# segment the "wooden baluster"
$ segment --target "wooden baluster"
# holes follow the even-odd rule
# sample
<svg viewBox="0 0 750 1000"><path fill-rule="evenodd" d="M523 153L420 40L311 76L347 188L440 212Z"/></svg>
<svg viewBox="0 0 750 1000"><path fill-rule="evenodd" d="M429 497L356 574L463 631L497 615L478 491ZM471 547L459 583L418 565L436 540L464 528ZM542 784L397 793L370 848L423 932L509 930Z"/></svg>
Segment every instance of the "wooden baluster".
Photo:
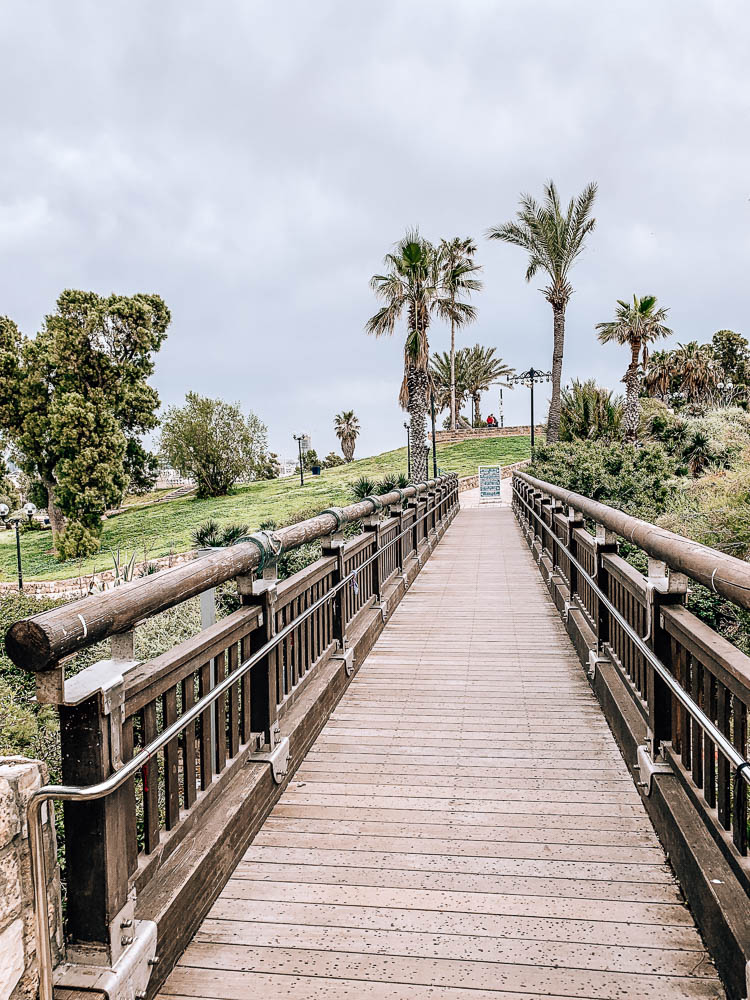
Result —
<svg viewBox="0 0 750 1000"><path fill-rule="evenodd" d="M126 850L129 876L136 871L138 863L137 821L135 805L135 778L126 783L127 797L132 806L128 805L125 815L126 839ZM131 716L124 720L122 727L122 758L124 764L132 759L134 751L134 720Z"/></svg>
<svg viewBox="0 0 750 1000"><path fill-rule="evenodd" d="M342 532L338 531L323 539L322 548L322 556L327 557L334 557L336 561L331 582L334 587L343 580L345 574L344 536ZM346 616L347 604L345 592L347 588L341 588L331 600L332 620L332 639L337 642L340 651L344 651L346 642Z"/></svg>
<svg viewBox="0 0 750 1000"><path fill-rule="evenodd" d="M708 736L704 734L703 741L703 790L704 798L708 806L712 808L716 806L716 749L715 745ZM703 710L712 721L716 721L716 683L715 679L708 669L704 667L703 674Z"/></svg>
<svg viewBox="0 0 750 1000"><path fill-rule="evenodd" d="M382 578L384 574L383 557L381 553L382 527L380 512L376 512L362 519L363 528L372 539L372 549L366 550L368 558L377 552L377 557L369 564L372 572L372 591L378 604L382 601Z"/></svg>
<svg viewBox="0 0 750 1000"><path fill-rule="evenodd" d="M606 569L605 558L608 553L616 553L618 548L616 535L603 526L597 523L596 527L594 564L595 568L594 578L597 585L604 595L614 603L612 581ZM610 642L610 614L605 604L596 593L595 598L597 639L599 655L603 655L605 645Z"/></svg>
<svg viewBox="0 0 750 1000"><path fill-rule="evenodd" d="M229 757L234 759L239 751L240 735L240 725L239 682L235 682L229 690L228 694L229 718L228 726L229 732ZM227 651L228 661L227 666L229 674L233 673L239 665L238 644L234 641Z"/></svg>
<svg viewBox="0 0 750 1000"><path fill-rule="evenodd" d="M725 829L729 829L731 824L731 769L728 762L723 754L719 751L717 771L717 812L720 825ZM725 686L718 679L716 683L717 693L717 727L727 738L731 738L730 725L730 695Z"/></svg>
<svg viewBox="0 0 750 1000"><path fill-rule="evenodd" d="M159 755L155 754L142 769L144 806L144 831L145 853L152 853L159 844L160 836L159 795ZM144 745L148 744L157 737L157 723L156 706L154 702L150 702L142 709L142 728Z"/></svg>
<svg viewBox="0 0 750 1000"><path fill-rule="evenodd" d="M215 727L216 751L216 759L215 766L217 775L221 773L226 764L227 756L227 727L226 704L226 695L222 694L217 699L215 703L216 723ZM225 652L223 651L215 657L215 676L217 685L226 678L226 663Z"/></svg>
<svg viewBox="0 0 750 1000"><path fill-rule="evenodd" d="M179 737L175 737L164 748L165 819L166 830L171 830L178 824L180 814L178 765L179 761ZM172 684L162 697L162 707L163 727L166 728L177 721L177 704L176 687Z"/></svg>
<svg viewBox="0 0 750 1000"><path fill-rule="evenodd" d="M747 832L748 819L747 800L747 785L740 776L733 784L732 834L735 847L742 856L747 854L748 839ZM747 707L735 694L732 699L733 717L733 745L744 758L747 754Z"/></svg>
<svg viewBox="0 0 750 1000"><path fill-rule="evenodd" d="M212 735L213 704L202 711L200 717L200 763L201 785L202 790L206 790L212 783L214 772L214 762L215 756ZM211 666L209 662L201 665L199 672L199 698L204 698L211 688Z"/></svg>
<svg viewBox="0 0 750 1000"><path fill-rule="evenodd" d="M697 788L701 788L703 784L703 764L702 755L703 743L701 727L693 721L692 728L692 744L691 749L692 779ZM699 661L694 656L692 660L691 683L690 695L695 703L702 707L703 669Z"/></svg>
<svg viewBox="0 0 750 1000"><path fill-rule="evenodd" d="M196 725L195 721L188 724L182 734L183 772L183 799L186 810L195 803L197 795L196 788ZM195 705L195 675L191 673L181 684L183 713Z"/></svg>
<svg viewBox="0 0 750 1000"><path fill-rule="evenodd" d="M246 744L250 742L252 734L251 686L250 672L246 672L241 679L241 735L242 743ZM249 634L240 639L240 652L241 662L246 662L252 654L251 649L251 639Z"/></svg>

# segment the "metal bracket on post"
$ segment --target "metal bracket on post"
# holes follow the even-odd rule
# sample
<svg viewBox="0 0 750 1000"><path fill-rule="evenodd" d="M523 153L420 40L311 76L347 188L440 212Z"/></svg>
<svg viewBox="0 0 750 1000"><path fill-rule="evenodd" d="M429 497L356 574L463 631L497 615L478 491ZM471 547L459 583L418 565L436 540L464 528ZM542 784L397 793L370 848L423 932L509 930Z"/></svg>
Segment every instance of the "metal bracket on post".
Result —
<svg viewBox="0 0 750 1000"><path fill-rule="evenodd" d="M277 784L281 784L288 772L290 750L289 737L282 737L277 722L271 731L270 750L250 753L247 758L250 763L270 763L273 780Z"/></svg>
<svg viewBox="0 0 750 1000"><path fill-rule="evenodd" d="M649 750L649 743L639 746L637 752L637 762L636 766L640 775L640 780L637 785L644 790L646 797L650 797L652 790L652 779L654 774L674 774L672 768L668 763L660 761L654 761ZM651 734L648 733L649 741Z"/></svg>
<svg viewBox="0 0 750 1000"><path fill-rule="evenodd" d="M75 991L88 990L101 992L110 1000L141 1000L145 998L152 970L158 962L156 955L157 939L157 924L149 920L136 920L134 915L136 895L134 888L129 894L127 902L110 925L110 945L111 965L107 960L106 948L75 945L68 949L68 957L72 960L60 964L54 971L54 986Z"/></svg>
<svg viewBox="0 0 750 1000"><path fill-rule="evenodd" d="M595 649L589 649L589 655L587 673L588 678L592 682L596 679L597 667L602 664L607 664L610 662L608 658L602 655Z"/></svg>
<svg viewBox="0 0 750 1000"><path fill-rule="evenodd" d="M332 654L331 659L342 662L344 666L345 672L348 677L352 676L354 669L353 663L354 649L351 648Z"/></svg>

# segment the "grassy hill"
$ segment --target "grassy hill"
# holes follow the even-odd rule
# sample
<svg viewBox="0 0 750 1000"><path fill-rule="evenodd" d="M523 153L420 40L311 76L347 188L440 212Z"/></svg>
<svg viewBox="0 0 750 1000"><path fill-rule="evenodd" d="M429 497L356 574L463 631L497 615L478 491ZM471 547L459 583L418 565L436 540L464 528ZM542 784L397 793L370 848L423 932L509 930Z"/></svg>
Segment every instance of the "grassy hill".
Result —
<svg viewBox="0 0 750 1000"><path fill-rule="evenodd" d="M51 552L51 534L47 532L27 533L21 537L24 579L62 579L112 568L111 550L118 549L129 557L135 550L138 563L192 548L192 531L211 516L221 523L243 522L256 531L262 521L272 518L281 524L302 511L310 516L327 506L350 503L349 485L362 474L377 479L387 473L406 472L406 448L401 448L322 472L320 477L308 477L302 489L297 477L260 482L236 488L228 497L202 500L191 497L144 507L145 498L129 498L126 510L106 521L103 528L102 550L97 556L81 561L57 562ZM529 457L529 437L511 437L437 445L438 467L461 476L474 474L479 464L509 464ZM10 531L0 532L0 581L16 580L15 535Z"/></svg>

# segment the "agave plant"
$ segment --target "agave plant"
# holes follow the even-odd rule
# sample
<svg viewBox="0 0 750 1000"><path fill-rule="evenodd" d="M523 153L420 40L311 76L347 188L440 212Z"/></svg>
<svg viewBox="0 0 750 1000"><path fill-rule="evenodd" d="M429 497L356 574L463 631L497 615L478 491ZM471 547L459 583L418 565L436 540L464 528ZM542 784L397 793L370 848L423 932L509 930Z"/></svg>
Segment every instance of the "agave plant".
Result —
<svg viewBox="0 0 750 1000"><path fill-rule="evenodd" d="M223 528L221 535L221 546L227 546L232 545L239 539L248 533L248 525L241 523L230 523Z"/></svg>
<svg viewBox="0 0 750 1000"><path fill-rule="evenodd" d="M377 487L376 483L366 475L362 475L350 485L349 490L353 498L357 500L361 500L375 492Z"/></svg>
<svg viewBox="0 0 750 1000"><path fill-rule="evenodd" d="M221 545L221 530L217 521L212 518L210 518L193 531L192 535L193 543L196 548L202 548L217 547Z"/></svg>
<svg viewBox="0 0 750 1000"><path fill-rule="evenodd" d="M398 476L394 474L386 474L377 485L376 492L379 495L383 495L394 491L397 487Z"/></svg>
<svg viewBox="0 0 750 1000"><path fill-rule="evenodd" d="M409 478L405 473L401 472L396 476L395 487L399 489L404 489L411 484Z"/></svg>
<svg viewBox="0 0 750 1000"><path fill-rule="evenodd" d="M121 555L119 547L115 552L109 550L113 560L114 568L114 575L113 584L115 587L133 580L135 575L135 567L136 553L134 552L128 561L124 565L121 561Z"/></svg>

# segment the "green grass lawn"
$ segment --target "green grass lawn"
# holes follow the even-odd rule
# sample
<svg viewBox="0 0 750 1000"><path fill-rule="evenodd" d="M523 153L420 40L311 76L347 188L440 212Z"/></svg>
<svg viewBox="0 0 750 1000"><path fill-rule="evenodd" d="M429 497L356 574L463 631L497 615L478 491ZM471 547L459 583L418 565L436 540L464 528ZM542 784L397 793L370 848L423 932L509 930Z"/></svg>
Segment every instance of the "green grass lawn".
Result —
<svg viewBox="0 0 750 1000"><path fill-rule="evenodd" d="M148 507L136 506L106 521L103 529L102 550L97 556L81 561L57 562L51 553L51 532L29 532L21 536L24 579L62 579L113 568L111 551L120 548L124 563L134 550L138 562L192 549L192 531L210 516L223 523L240 521L256 531L263 520L272 519L281 524L300 511L312 515L325 507L350 503L349 484L363 474L376 479L387 473L406 472L406 449L402 448L322 472L320 477L307 476L304 488L300 487L298 477L259 482L236 488L230 496L203 500L190 497ZM443 470L463 476L475 473L479 464L509 464L528 457L530 445L528 436L461 442L437 447L438 464ZM0 530L0 580L16 580L16 559L14 533ZM143 497L127 503L142 503Z"/></svg>

